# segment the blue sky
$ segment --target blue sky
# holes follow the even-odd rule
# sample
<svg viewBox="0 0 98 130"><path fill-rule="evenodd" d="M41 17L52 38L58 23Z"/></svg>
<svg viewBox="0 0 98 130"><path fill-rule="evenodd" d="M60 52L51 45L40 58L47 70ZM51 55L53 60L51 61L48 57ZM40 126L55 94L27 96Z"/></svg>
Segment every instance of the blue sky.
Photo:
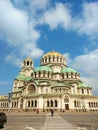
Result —
<svg viewBox="0 0 98 130"><path fill-rule="evenodd" d="M98 62L98 1L96 0L41 0L0 0L0 95L7 95L7 93L11 92L13 87L13 82L15 78L18 74L20 70L22 61L29 56L34 62L34 67L39 66L40 58L46 53L53 50L57 51L64 55L67 59L67 65L77 70L81 75L81 79L90 86L93 90L93 94L98 96L98 82L97 84L98 76L98 66L97 68Z"/></svg>

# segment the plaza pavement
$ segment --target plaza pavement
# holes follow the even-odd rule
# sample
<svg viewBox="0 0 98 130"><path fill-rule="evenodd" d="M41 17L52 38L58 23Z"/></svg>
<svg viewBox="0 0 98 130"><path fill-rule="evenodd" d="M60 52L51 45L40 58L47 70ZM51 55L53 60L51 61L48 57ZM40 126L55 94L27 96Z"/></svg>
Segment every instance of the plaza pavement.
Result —
<svg viewBox="0 0 98 130"><path fill-rule="evenodd" d="M76 130L76 127L72 125L72 124L65 120L60 116L58 114L54 114L54 116L51 116L49 112L46 116L46 118L44 126L42 129L43 130Z"/></svg>
<svg viewBox="0 0 98 130"><path fill-rule="evenodd" d="M34 129L35 130L92 130L92 128L90 127L87 129L88 128L81 126L83 127L77 127L76 124L83 123L81 124L86 123L92 124L91 123L95 124L94 123L98 124L98 113L96 114L89 114L83 113L85 114L75 113L76 114L71 113L67 114L68 113L54 113L54 116L51 116L50 113L38 113L40 114L30 112L24 113L15 113L9 112L11 113L7 113L8 119L7 125L8 129L8 130L34 130L30 128L34 128ZM98 125L95 129L94 127L93 130L98 130ZM29 128L30 129L25 129L23 128L25 128Z"/></svg>

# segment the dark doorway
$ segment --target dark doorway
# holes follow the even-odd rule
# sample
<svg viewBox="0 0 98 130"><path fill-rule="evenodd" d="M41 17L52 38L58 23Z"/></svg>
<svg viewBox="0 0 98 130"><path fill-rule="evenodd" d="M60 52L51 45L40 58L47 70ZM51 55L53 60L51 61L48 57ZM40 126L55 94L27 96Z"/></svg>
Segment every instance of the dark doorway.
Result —
<svg viewBox="0 0 98 130"><path fill-rule="evenodd" d="M65 104L65 110L69 110L69 104Z"/></svg>

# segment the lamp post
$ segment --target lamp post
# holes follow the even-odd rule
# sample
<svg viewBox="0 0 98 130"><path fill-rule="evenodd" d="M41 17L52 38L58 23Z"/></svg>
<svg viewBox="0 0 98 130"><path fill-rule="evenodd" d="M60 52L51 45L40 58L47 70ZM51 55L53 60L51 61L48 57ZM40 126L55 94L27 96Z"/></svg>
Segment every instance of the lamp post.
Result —
<svg viewBox="0 0 98 130"><path fill-rule="evenodd" d="M9 101L8 111L10 111L10 105L12 98L12 93L8 93L8 103Z"/></svg>

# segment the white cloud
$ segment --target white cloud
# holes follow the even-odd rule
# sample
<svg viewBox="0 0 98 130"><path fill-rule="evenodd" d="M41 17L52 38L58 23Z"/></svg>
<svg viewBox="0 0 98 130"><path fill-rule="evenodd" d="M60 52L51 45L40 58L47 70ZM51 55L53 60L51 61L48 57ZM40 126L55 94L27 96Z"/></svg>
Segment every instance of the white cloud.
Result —
<svg viewBox="0 0 98 130"><path fill-rule="evenodd" d="M98 49L95 50L90 52L86 54L75 57L73 60L68 57L70 62L67 63L67 65L69 65L74 68L80 73L82 81L84 81L84 82L89 84L89 86L93 88L95 94L97 94L96 90L97 92L98 90L98 82L97 84L98 78Z"/></svg>
<svg viewBox="0 0 98 130"><path fill-rule="evenodd" d="M45 9L49 4L49 0L41 0L43 1L39 0L29 0L31 4L31 6L36 8L37 9Z"/></svg>
<svg viewBox="0 0 98 130"><path fill-rule="evenodd" d="M26 11L31 18L38 18L38 20L40 16L43 12L44 11L48 8L46 7L49 7L50 3L50 0L41 0L43 1L39 0L12 0L13 3L15 7L21 10L22 10Z"/></svg>
<svg viewBox="0 0 98 130"><path fill-rule="evenodd" d="M12 0L16 7L18 7L18 8L20 7L20 8L22 8L22 9L25 8L25 9L27 8L28 9L28 8L31 9L32 11L40 10L40 9L46 9L46 8L49 5L49 2L50 0L42 0L42 1L41 0ZM25 7L26 7L26 8Z"/></svg>
<svg viewBox="0 0 98 130"><path fill-rule="evenodd" d="M60 26L67 30L70 28L71 20L70 10L68 6L69 5L65 5L61 3L57 3L55 7L53 8L51 8L45 12L43 17L42 18L42 23L47 24L49 25L51 29L55 29L59 26Z"/></svg>
<svg viewBox="0 0 98 130"><path fill-rule="evenodd" d="M75 29L81 34L85 34L92 37L93 38L97 38L98 36L98 28L97 30L98 22L98 2L88 2L90 3L84 2L82 7L82 11L80 14L80 11L78 16L75 16L77 17L73 19L73 23L74 29Z"/></svg>
<svg viewBox="0 0 98 130"><path fill-rule="evenodd" d="M51 29L55 29L59 27L59 26L66 30L71 30L69 31L73 30L77 32L82 35L83 34L87 35L90 38L96 39L98 36L98 31L97 27L98 21L98 2L84 2L82 6L82 8L81 12L80 12L74 16L72 15L71 10L71 5L59 3L56 3L54 7L49 8L44 14L44 15L41 20L42 24L48 24Z"/></svg>
<svg viewBox="0 0 98 130"><path fill-rule="evenodd" d="M8 55L7 55L5 59L6 62L10 62L14 64L16 66L21 67L21 59L16 57L14 53L13 55L12 53Z"/></svg>
<svg viewBox="0 0 98 130"><path fill-rule="evenodd" d="M6 40L6 41L10 47L13 47L13 49L11 53L7 55L5 60L7 61L11 61L11 59L15 59L14 62L15 63L17 64L17 60L27 56L31 56L31 58L37 58L43 54L43 51L37 47L37 41L40 37L40 35L39 31L36 30L35 27L36 24L35 19L30 19L28 14L24 11L21 10L14 7L10 0L0 0L0 34L2 34L1 37L2 39ZM39 52L38 54L35 52Z"/></svg>
<svg viewBox="0 0 98 130"><path fill-rule="evenodd" d="M0 31L2 31L2 32L6 38L10 41L11 44L19 44L25 41L28 36L27 31L28 33L28 17L26 13L22 11L20 11L14 8L10 1L2 0L0 2Z"/></svg>
<svg viewBox="0 0 98 130"><path fill-rule="evenodd" d="M87 54L81 55L74 58L74 61L73 66L77 68L78 70L80 68L82 71L83 72L89 75L90 76L91 75L92 76L96 76L98 71L98 65L97 67L98 61L98 49L97 49L93 51L92 51Z"/></svg>
<svg viewBox="0 0 98 130"><path fill-rule="evenodd" d="M41 56L43 55L43 51L37 47L37 41L40 37L41 36L39 31L35 28L38 23L43 22L40 24L47 24L49 25L51 29L55 29L59 27L59 26L65 29L66 30L74 30L82 34L84 34L92 36L97 36L98 34L97 24L98 22L98 3L96 2L91 2L87 3L86 1L83 5L81 18L77 16L78 17L73 18L71 14L70 6L65 4L65 5L61 3L56 3L54 7L48 8L48 10L44 10L43 17L41 13L41 15L38 20L38 16L37 19L32 16L32 17L33 18L29 17L28 13L24 10L16 8L19 4L24 7L24 3L27 2L29 3L29 7L30 7L32 11L33 9L37 11L39 9L46 9L47 5L49 5L49 0L42 0L44 1L36 0L37 1L33 0L26 1L28 0L21 1L23 0L16 1L18 0L13 0L13 1L16 6L15 8L10 0L0 0L0 34L2 34L0 38L4 38L8 43L9 44L14 48L12 52L6 56L6 61L11 61L10 59L12 58L13 60L14 56L17 62L19 56L20 59L24 57L29 56L32 58L36 58ZM81 65L89 64L89 66L84 68L88 74L91 69L93 70L90 72L94 73L93 69L98 67L95 64L97 57L92 57L92 54L89 53L88 55L80 56L76 57L75 60L77 63L77 69L80 65L79 60L80 59L83 61ZM86 62L86 58L90 59L94 65L94 68L92 68L92 65L88 63L90 62L87 60ZM42 16L42 21L40 21L40 19ZM80 12L79 11L79 16L80 16ZM70 60L67 62L71 62Z"/></svg>
<svg viewBox="0 0 98 130"><path fill-rule="evenodd" d="M70 55L69 53L66 53L62 55L65 57L66 61L66 65L70 65L71 64L71 60Z"/></svg>

